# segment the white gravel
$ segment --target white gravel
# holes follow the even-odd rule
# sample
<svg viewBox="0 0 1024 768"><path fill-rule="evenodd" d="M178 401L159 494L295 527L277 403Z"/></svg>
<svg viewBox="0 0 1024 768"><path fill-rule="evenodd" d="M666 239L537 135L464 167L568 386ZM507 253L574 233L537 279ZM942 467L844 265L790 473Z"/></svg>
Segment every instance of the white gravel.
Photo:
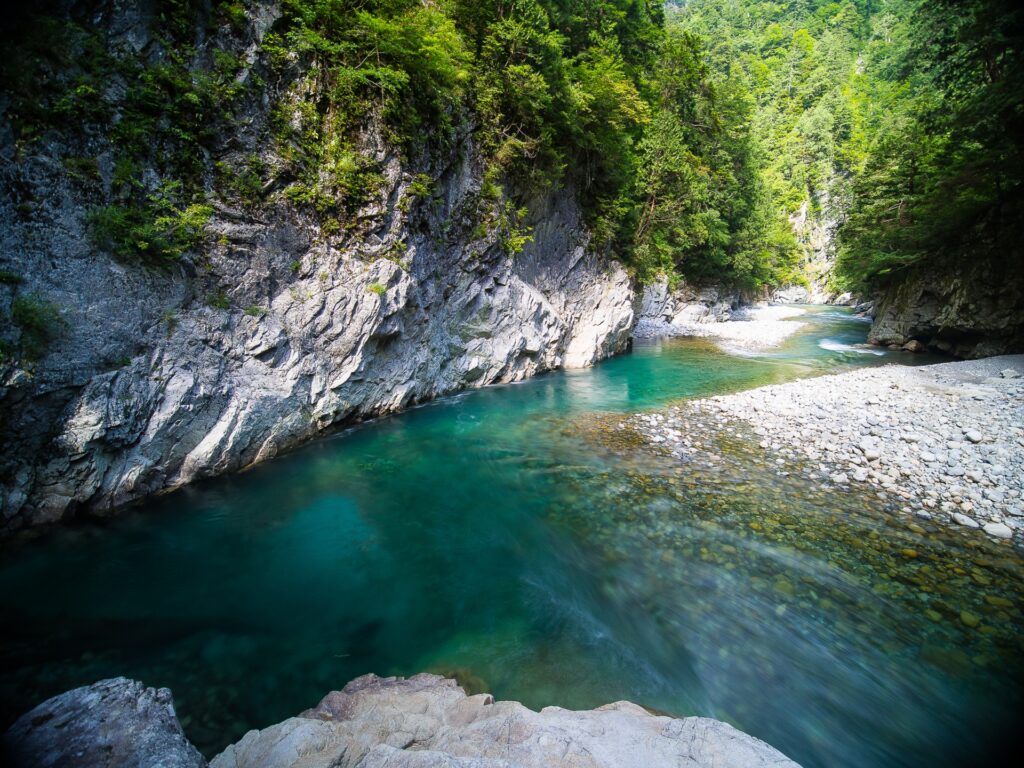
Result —
<svg viewBox="0 0 1024 768"><path fill-rule="evenodd" d="M819 482L842 488L858 487L898 504L906 514L982 530L992 538L1024 540L1024 354L912 368L894 365L860 370L689 402L661 413L633 415L625 422L655 443L682 455L689 449L689 428L706 430L709 419L724 429L731 422L747 422L760 448L779 465L779 471L797 471L796 465L817 467Z"/></svg>
<svg viewBox="0 0 1024 768"><path fill-rule="evenodd" d="M747 308L737 311L730 320L722 322L675 322L672 328L681 335L711 338L728 351L757 351L769 349L779 345L794 333L804 327L805 323L788 320L806 313L806 309L792 306L764 306Z"/></svg>

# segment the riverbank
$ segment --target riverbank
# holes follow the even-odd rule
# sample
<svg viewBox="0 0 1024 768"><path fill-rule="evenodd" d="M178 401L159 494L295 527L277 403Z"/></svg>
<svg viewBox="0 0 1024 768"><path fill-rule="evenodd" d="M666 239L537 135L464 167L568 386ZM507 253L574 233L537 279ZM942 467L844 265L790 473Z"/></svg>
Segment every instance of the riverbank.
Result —
<svg viewBox="0 0 1024 768"><path fill-rule="evenodd" d="M800 768L771 746L717 720L698 717L676 718L655 714L624 700L588 711L573 711L549 706L537 713L514 701L497 701L488 693L468 696L455 680L429 674L383 678L370 674L353 680L340 691L331 692L313 709L259 731L251 731L208 763L213 768L281 768L341 766L348 768L421 768L505 766L524 768L644 768L655 765L684 765L696 768ZM97 768L126 765L161 765L176 768L207 768L207 762L184 736L168 689L152 689L123 677L66 692L41 704L16 722L3 738L3 755L14 766L58 765Z"/></svg>
<svg viewBox="0 0 1024 768"><path fill-rule="evenodd" d="M727 352L762 351L778 346L793 334L805 327L805 323L792 320L806 313L805 309L797 306L756 306L746 307L718 316L710 314L697 317L680 312L673 320L658 323L640 322L633 333L638 339L659 336L686 336L708 338L714 341Z"/></svg>
<svg viewBox="0 0 1024 768"><path fill-rule="evenodd" d="M855 371L688 402L657 413L634 415L621 423L683 462L707 460L714 433L747 434L780 473L801 474L817 484L843 490L854 488L876 494L880 500L894 503L905 515L983 531L994 539L1022 539L1024 520L1024 356L1007 356L913 368L890 366Z"/></svg>

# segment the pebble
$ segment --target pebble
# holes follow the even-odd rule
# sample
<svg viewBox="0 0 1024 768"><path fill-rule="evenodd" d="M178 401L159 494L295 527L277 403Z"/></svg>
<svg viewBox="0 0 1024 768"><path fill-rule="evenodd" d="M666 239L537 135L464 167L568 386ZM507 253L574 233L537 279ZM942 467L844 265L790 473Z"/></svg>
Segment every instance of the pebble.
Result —
<svg viewBox="0 0 1024 768"><path fill-rule="evenodd" d="M1012 608L1014 603L1010 600L1000 596L988 595L985 598L987 603L995 607L1002 608Z"/></svg>
<svg viewBox="0 0 1024 768"><path fill-rule="evenodd" d="M984 524L983 528L986 533L997 538L1005 539L1009 539L1013 537L1013 530L1008 526L999 522L992 522Z"/></svg>
<svg viewBox="0 0 1024 768"><path fill-rule="evenodd" d="M907 516L975 529L997 540L1024 538L1024 403L1019 390L1020 375L1011 376L999 371L1024 372L1024 360L1009 357L917 367L891 366L868 368L694 401L670 410L670 424L658 414L640 414L626 423L683 460L709 462L708 445L699 453L690 443L688 419L699 418L702 424L737 439L750 434L779 473L800 474L812 485L858 487L901 510Z"/></svg>
<svg viewBox="0 0 1024 768"><path fill-rule="evenodd" d="M973 628L980 626L980 621L979 617L972 613L967 611L961 611L960 616L961 622L967 626Z"/></svg>
<svg viewBox="0 0 1024 768"><path fill-rule="evenodd" d="M960 525L970 528L978 528L979 525L977 521L967 515L960 513L953 513L952 518Z"/></svg>

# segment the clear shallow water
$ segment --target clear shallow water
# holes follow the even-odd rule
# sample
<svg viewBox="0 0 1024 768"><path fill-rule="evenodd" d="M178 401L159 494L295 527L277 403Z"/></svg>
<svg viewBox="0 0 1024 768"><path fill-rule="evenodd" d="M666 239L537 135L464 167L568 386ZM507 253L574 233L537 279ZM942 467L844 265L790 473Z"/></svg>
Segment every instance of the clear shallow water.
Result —
<svg viewBox="0 0 1024 768"><path fill-rule="evenodd" d="M715 465L682 467L607 437L612 414L859 365L922 360L902 353L861 354L867 326L833 309L814 314L808 329L772 355L728 356L703 341L652 342L596 367L468 393L330 437L245 473L189 487L106 523L67 530L0 551L0 702L4 723L51 694L119 673L172 689L187 733L210 755L253 728L291 717L360 673L407 674L427 670L456 675L469 687L530 705L588 708L623 698L673 713L716 716L768 741L807 766L963 765L1005 738L1021 698L1021 567L1012 550L971 535L908 526L875 498L822 493L796 476L782 477L736 436L723 436ZM964 609L980 618L973 629L958 619Z"/></svg>

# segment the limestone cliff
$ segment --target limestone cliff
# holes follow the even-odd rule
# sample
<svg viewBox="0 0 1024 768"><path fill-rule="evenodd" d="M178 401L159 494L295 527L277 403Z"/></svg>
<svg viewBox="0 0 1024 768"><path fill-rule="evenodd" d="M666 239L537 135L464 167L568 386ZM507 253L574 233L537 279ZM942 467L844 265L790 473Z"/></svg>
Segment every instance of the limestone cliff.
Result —
<svg viewBox="0 0 1024 768"><path fill-rule="evenodd" d="M0 317L17 316L18 307L48 312L47 343L35 359L0 354L0 532L64 519L79 513L101 514L149 494L258 462L335 425L383 414L463 388L521 379L552 368L585 366L627 347L633 319L631 284L622 266L589 247L590 236L573 189L552 189L528 199L520 230L533 236L518 252L499 223L506 201L483 193L485 166L474 144L472 119L466 116L445 150L438 143L412 155L389 142L385 126L372 114L358 135L358 152L380 177L379 184L342 229L275 191L273 174L257 205L211 194L206 243L165 269L127 262L98 247L88 236L90 210L109 197L116 157L107 135L55 130L28 146L16 145L4 116L0 123ZM264 139L270 100L255 97L237 135L224 137L223 163L239 165L253 155L272 169L280 160ZM110 48L156 56L161 50L139 5L110 3ZM246 23L240 79L255 78L260 40L279 12L275 2L255 3ZM0 327L0 341L21 346L33 330L30 316L20 327ZM70 156L94 158L95 177L83 182Z"/></svg>

